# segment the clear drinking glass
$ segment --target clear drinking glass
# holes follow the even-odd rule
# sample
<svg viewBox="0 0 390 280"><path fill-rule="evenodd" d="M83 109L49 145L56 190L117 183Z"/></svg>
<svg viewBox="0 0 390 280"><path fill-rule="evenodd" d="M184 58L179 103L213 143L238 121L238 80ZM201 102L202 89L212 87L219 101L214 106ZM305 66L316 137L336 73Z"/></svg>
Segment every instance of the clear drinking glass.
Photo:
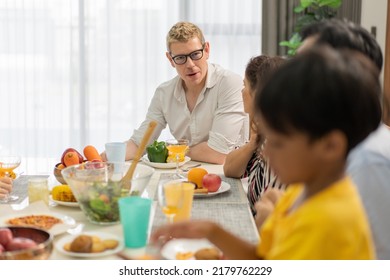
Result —
<svg viewBox="0 0 390 280"><path fill-rule="evenodd" d="M180 174L179 167L179 162L183 161L185 160L185 156L189 149L189 141L185 139L177 139L179 140L173 139L171 139L166 141L166 146L169 152L169 158L173 157L176 164L176 168L175 177L178 178L186 178Z"/></svg>
<svg viewBox="0 0 390 280"><path fill-rule="evenodd" d="M0 177L2 177L6 176L11 177L11 173L12 174L14 169L15 169L20 165L21 161L21 157L17 155L10 155L6 156L0 156ZM19 199L19 196L15 195L13 195L9 193L4 198L0 198L0 203L5 203L15 201Z"/></svg>
<svg viewBox="0 0 390 280"><path fill-rule="evenodd" d="M183 200L184 196L181 181L171 181L159 184L158 189L158 200L163 212L167 218L169 223L173 223L174 218L181 208L183 204Z"/></svg>

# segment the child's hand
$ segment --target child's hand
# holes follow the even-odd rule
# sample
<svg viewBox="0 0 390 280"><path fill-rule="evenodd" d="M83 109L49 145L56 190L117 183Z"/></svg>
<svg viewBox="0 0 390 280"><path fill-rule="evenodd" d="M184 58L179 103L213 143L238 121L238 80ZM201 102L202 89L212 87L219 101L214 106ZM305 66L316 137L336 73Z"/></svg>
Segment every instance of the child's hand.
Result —
<svg viewBox="0 0 390 280"><path fill-rule="evenodd" d="M208 221L192 220L192 221L176 223L166 225L159 228L153 232L150 239L151 243L155 243L163 238L166 242L167 241L172 238L185 238L194 239L207 238L212 236L215 225L213 222Z"/></svg>
<svg viewBox="0 0 390 280"><path fill-rule="evenodd" d="M284 191L277 189L271 188L266 190L259 200L255 205L255 208L257 212L255 219L256 224L259 229L262 226L264 222L273 211L275 207L276 204L284 193Z"/></svg>

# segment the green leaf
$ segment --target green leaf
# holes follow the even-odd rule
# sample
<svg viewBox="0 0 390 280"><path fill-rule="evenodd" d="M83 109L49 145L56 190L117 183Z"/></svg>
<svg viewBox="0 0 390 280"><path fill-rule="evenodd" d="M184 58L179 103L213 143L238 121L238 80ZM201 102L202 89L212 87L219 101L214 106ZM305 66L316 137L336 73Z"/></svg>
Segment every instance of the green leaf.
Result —
<svg viewBox="0 0 390 280"><path fill-rule="evenodd" d="M293 46L293 44L292 44L288 41L281 41L279 44L279 46L282 46L289 47L289 48Z"/></svg>
<svg viewBox="0 0 390 280"><path fill-rule="evenodd" d="M314 14L307 14L302 16L297 19L296 25L294 30L297 32L299 32L303 27L312 23L316 21L315 16Z"/></svg>
<svg viewBox="0 0 390 280"><path fill-rule="evenodd" d="M339 7L342 3L342 1L340 0L323 0L319 1L319 7L327 6L332 8L336 8L335 9Z"/></svg>
<svg viewBox="0 0 390 280"><path fill-rule="evenodd" d="M316 0L301 0L300 3L300 4L303 8L307 8L311 6L315 1Z"/></svg>
<svg viewBox="0 0 390 280"><path fill-rule="evenodd" d="M288 48L288 55L291 56L295 55L297 50L301 44L301 38L299 34L298 33L294 33L289 40L290 41L283 41L278 44L281 46L289 47Z"/></svg>
<svg viewBox="0 0 390 280"><path fill-rule="evenodd" d="M301 6L298 6L294 8L294 12L297 13L303 12L305 9L305 8Z"/></svg>
<svg viewBox="0 0 390 280"><path fill-rule="evenodd" d="M290 56L295 56L297 52L297 50L295 49L289 49L287 53L289 57Z"/></svg>

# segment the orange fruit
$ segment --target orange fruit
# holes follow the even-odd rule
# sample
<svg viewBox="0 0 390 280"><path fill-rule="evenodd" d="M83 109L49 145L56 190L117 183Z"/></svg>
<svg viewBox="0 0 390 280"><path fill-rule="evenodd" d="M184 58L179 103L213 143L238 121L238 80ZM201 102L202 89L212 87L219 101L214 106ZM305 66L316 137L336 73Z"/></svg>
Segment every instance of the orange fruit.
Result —
<svg viewBox="0 0 390 280"><path fill-rule="evenodd" d="M75 165L79 163L79 158L76 152L67 152L64 157L64 163L66 167L68 167L72 165Z"/></svg>
<svg viewBox="0 0 390 280"><path fill-rule="evenodd" d="M208 174L207 170L206 170L203 168L197 167L199 168L193 168L189 170L188 175L188 181L195 183L197 186L197 188L203 188L203 185L202 180L205 175Z"/></svg>

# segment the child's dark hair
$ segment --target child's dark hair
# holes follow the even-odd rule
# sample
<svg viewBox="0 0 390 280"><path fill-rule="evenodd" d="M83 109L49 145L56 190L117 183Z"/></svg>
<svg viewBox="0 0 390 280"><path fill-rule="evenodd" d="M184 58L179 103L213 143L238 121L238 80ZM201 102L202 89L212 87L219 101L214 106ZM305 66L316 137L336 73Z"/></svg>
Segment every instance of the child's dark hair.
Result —
<svg viewBox="0 0 390 280"><path fill-rule="evenodd" d="M347 50L337 52L328 47L323 46L311 49L292 59L278 69L258 95L256 92L255 103L256 111L272 129L287 135L295 131L299 131L306 134L313 140L320 138L333 130L339 130L344 133L348 141L347 152L348 152L379 126L381 118L381 109L379 100L381 88L378 78L378 70L367 57L358 52Z"/></svg>
<svg viewBox="0 0 390 280"><path fill-rule="evenodd" d="M321 44L326 43L336 49L340 49L347 48L359 51L368 56L376 65L381 72L383 64L383 55L380 46L374 37L364 28L352 22L336 19L329 19L314 23L303 28L300 33L303 41L308 37L313 36L318 36L315 42Z"/></svg>

